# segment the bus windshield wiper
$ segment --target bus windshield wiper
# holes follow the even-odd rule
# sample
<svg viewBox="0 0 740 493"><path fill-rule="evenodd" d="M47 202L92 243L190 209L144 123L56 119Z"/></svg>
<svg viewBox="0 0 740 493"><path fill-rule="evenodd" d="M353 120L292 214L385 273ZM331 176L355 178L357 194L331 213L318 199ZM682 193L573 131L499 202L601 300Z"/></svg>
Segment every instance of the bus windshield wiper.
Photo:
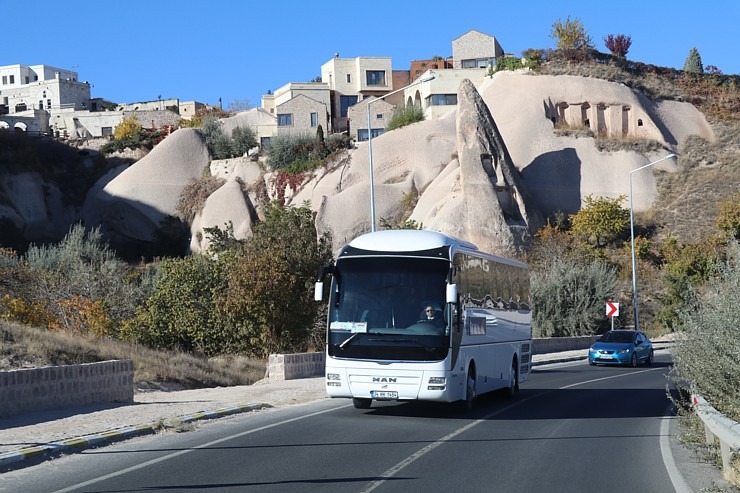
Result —
<svg viewBox="0 0 740 493"><path fill-rule="evenodd" d="M341 349L342 349L352 341L358 334L359 333L354 333L348 338L343 341L338 347Z"/></svg>

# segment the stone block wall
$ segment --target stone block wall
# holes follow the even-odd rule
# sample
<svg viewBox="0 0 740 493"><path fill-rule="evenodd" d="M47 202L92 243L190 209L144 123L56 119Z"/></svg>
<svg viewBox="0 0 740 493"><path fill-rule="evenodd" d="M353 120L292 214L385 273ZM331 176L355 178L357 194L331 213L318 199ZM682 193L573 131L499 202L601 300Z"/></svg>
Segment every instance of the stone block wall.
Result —
<svg viewBox="0 0 740 493"><path fill-rule="evenodd" d="M543 354L574 350L586 349L590 347L599 336L595 335L593 336L565 337L541 338L533 338L533 345L532 354Z"/></svg>
<svg viewBox="0 0 740 493"><path fill-rule="evenodd" d="M316 376L323 376L325 371L325 352L315 352L313 353L285 354L273 354L269 356L267 373L267 377L271 380L288 380L304 378Z"/></svg>
<svg viewBox="0 0 740 493"><path fill-rule="evenodd" d="M94 403L125 402L133 402L133 386L134 366L132 360L116 360L96 363L4 371L0 372L0 418L27 412L61 408Z"/></svg>

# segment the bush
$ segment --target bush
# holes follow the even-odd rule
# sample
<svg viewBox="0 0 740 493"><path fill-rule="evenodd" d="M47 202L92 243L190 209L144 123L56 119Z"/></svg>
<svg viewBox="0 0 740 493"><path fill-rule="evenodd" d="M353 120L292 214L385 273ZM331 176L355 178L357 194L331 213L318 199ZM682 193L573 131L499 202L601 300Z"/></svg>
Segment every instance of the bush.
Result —
<svg viewBox="0 0 740 493"><path fill-rule="evenodd" d="M318 137L305 134L290 134L273 137L267 150L267 166L273 170L284 170L290 173L295 174L314 169L324 165L327 158L340 151L350 147L352 141L345 135L332 135L323 141Z"/></svg>
<svg viewBox="0 0 740 493"><path fill-rule="evenodd" d="M387 124L385 130L389 131L424 120L423 110L418 106L412 104L399 107L396 109Z"/></svg>
<svg viewBox="0 0 740 493"><path fill-rule="evenodd" d="M535 337L564 337L590 335L596 333L601 324L605 324L604 301L613 297L616 284L616 272L614 268L606 266L603 262L586 260L572 256L550 258L548 263L534 270L530 273L533 305L533 329Z"/></svg>
<svg viewBox="0 0 740 493"><path fill-rule="evenodd" d="M122 336L156 349L179 350L207 356L222 354L230 345L230 337L222 331L215 312L213 294L221 284L222 264L200 255L194 255L180 259L169 259L162 262L153 294L137 312L133 321L126 326Z"/></svg>
<svg viewBox="0 0 740 493"><path fill-rule="evenodd" d="M495 72L498 72L504 70L514 71L523 68L524 66L521 59L516 57L505 57L497 60L495 68Z"/></svg>
<svg viewBox="0 0 740 493"><path fill-rule="evenodd" d="M632 44L631 36L620 34L616 35L609 34L607 37L603 38L606 47L615 57L625 58Z"/></svg>
<svg viewBox="0 0 740 493"><path fill-rule="evenodd" d="M212 176L205 176L198 179L194 179L184 187L179 197L176 210L180 219L188 224L192 224L195 217L202 212L208 197L225 183L225 179Z"/></svg>
<svg viewBox="0 0 740 493"><path fill-rule="evenodd" d="M306 350L319 310L319 305L313 301L313 283L318 270L332 259L330 238L325 234L318 239L311 210L307 208L282 207L274 202L265 210L265 221L255 227L252 238L229 258L224 288L220 293L218 303L220 313L228 313L230 318L239 328L249 347L258 355L264 356L276 352L293 352Z"/></svg>
<svg viewBox="0 0 740 493"><path fill-rule="evenodd" d="M727 260L718 265L718 274L713 278L704 294L694 298L696 302L680 311L678 327L681 332L672 351L674 366L671 373L676 385L684 388L688 386L691 391L699 393L714 407L734 420L740 421L740 395L737 390L740 386L740 361L737 357L740 352L740 340L737 336L737 324L740 319L740 250L739 243L735 242L729 247Z"/></svg>
<svg viewBox="0 0 740 493"><path fill-rule="evenodd" d="M22 260L28 267L29 280L22 296L18 296L15 305L19 313L34 317L34 323L42 323L49 328L100 336L117 334L117 329L123 321L133 316L137 308L151 293L153 278L151 270L135 271L115 255L103 241L99 228L87 233L81 225L75 225L58 245L31 246ZM16 320L24 322L32 322L20 316ZM42 317L40 309L46 313Z"/></svg>
<svg viewBox="0 0 740 493"><path fill-rule="evenodd" d="M251 149L259 145L256 133L251 127L243 127L237 126L232 132L231 154L233 157L237 157L245 155Z"/></svg>
<svg viewBox="0 0 740 493"><path fill-rule="evenodd" d="M626 198L621 196L614 199L604 198L594 198L590 195L585 198L585 206L577 213L570 216L571 230L572 235L580 236L590 241L594 241L597 247L622 238L626 231L629 224L629 210L624 208L619 204Z"/></svg>

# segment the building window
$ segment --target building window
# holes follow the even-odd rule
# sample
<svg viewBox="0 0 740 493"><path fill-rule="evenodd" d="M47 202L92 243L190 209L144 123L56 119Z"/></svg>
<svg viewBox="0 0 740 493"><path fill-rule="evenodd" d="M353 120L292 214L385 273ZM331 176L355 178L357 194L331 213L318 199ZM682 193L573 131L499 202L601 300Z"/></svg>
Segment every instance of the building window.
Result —
<svg viewBox="0 0 740 493"><path fill-rule="evenodd" d="M462 68L475 68L477 67L477 63L475 59L471 59L473 60L462 60L461 64Z"/></svg>
<svg viewBox="0 0 740 493"><path fill-rule="evenodd" d="M277 122L279 127L284 126L292 126L292 114L278 114L277 116L278 122Z"/></svg>
<svg viewBox="0 0 740 493"><path fill-rule="evenodd" d="M358 99L358 96L340 96L340 117L347 117L347 109L351 106L357 103Z"/></svg>
<svg viewBox="0 0 740 493"><path fill-rule="evenodd" d="M317 113L314 112L310 114L310 119L311 127L316 127L317 125Z"/></svg>
<svg viewBox="0 0 740 493"><path fill-rule="evenodd" d="M271 137L267 136L265 137L261 137L260 140L261 147L264 148L269 147L271 141Z"/></svg>
<svg viewBox="0 0 740 493"><path fill-rule="evenodd" d="M368 139L368 133L367 129L358 129L358 142L367 141ZM372 132L372 138L376 138L382 134L384 133L384 129L372 129L371 134Z"/></svg>
<svg viewBox="0 0 740 493"><path fill-rule="evenodd" d="M51 109L52 105L52 101L51 99L47 99L47 109Z"/></svg>
<svg viewBox="0 0 740 493"><path fill-rule="evenodd" d="M9 82L10 84L14 84L15 83L14 80L14 75L10 75L9 78Z"/></svg>
<svg viewBox="0 0 740 493"><path fill-rule="evenodd" d="M435 94L428 97L428 105L433 106L457 105L457 94Z"/></svg>
<svg viewBox="0 0 740 493"><path fill-rule="evenodd" d="M101 127L101 132L102 136L109 136L113 135L113 128L111 127Z"/></svg>
<svg viewBox="0 0 740 493"><path fill-rule="evenodd" d="M368 86L386 86L385 75L385 71L372 71L368 70L366 73L366 82Z"/></svg>
<svg viewBox="0 0 740 493"><path fill-rule="evenodd" d="M39 100L38 105L38 109L41 110L43 109L43 100Z"/></svg>
<svg viewBox="0 0 740 493"><path fill-rule="evenodd" d="M351 74L346 74L346 81L347 83L351 83Z"/></svg>
<svg viewBox="0 0 740 493"><path fill-rule="evenodd" d="M34 75L34 81L38 81L38 75Z"/></svg>
<svg viewBox="0 0 740 493"><path fill-rule="evenodd" d="M25 84L29 84L30 82L30 78L27 76L25 76Z"/></svg>
<svg viewBox="0 0 740 493"><path fill-rule="evenodd" d="M3 85L7 85L7 76L2 76L2 83Z"/></svg>
<svg viewBox="0 0 740 493"><path fill-rule="evenodd" d="M376 119L381 120L383 119L383 114L376 114Z"/></svg>

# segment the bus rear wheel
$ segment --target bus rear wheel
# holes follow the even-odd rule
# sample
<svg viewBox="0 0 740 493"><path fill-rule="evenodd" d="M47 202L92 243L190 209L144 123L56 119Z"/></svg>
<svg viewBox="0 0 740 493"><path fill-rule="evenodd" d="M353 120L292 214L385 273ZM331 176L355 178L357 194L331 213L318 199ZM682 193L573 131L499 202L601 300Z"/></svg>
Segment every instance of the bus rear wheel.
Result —
<svg viewBox="0 0 740 493"><path fill-rule="evenodd" d="M370 409L371 407L372 399L368 398L352 398L353 404L356 409Z"/></svg>

